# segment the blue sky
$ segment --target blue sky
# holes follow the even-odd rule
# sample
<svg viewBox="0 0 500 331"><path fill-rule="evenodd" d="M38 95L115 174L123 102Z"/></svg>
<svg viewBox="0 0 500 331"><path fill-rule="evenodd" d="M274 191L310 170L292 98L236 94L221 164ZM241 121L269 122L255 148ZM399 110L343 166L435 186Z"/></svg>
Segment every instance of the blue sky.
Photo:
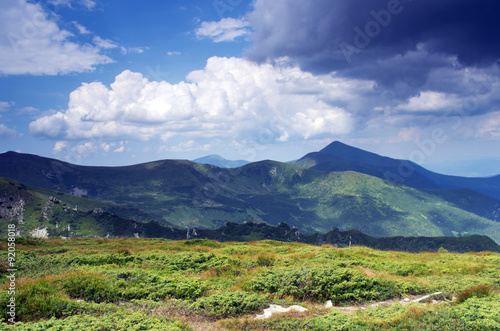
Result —
<svg viewBox="0 0 500 331"><path fill-rule="evenodd" d="M170 158L192 159L210 154L219 154L226 158L254 161L265 159L288 161L320 149L336 140L391 157L410 159L432 169L464 175L489 175L500 172L500 106L500 47L496 35L500 27L494 15L500 8L494 0L478 3L462 0L423 1L399 0L350 1L328 0L300 1L296 0L136 1L52 0L39 1L4 0L0 4L0 152L11 150L36 154L85 165L123 165Z"/></svg>

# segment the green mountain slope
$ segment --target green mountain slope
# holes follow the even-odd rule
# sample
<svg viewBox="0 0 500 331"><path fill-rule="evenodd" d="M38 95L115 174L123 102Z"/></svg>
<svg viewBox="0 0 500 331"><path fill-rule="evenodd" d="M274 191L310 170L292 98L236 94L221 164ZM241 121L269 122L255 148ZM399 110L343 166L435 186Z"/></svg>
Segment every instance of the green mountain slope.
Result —
<svg viewBox="0 0 500 331"><path fill-rule="evenodd" d="M45 238L55 236L70 238L95 237L128 237L180 239L214 239L220 241L238 241L275 240L289 242L299 242L317 245L330 244L339 247L346 247L351 245L364 246L385 250L393 250L413 252L428 251L438 251L441 247L454 252L483 251L500 252L500 246L487 236L476 235L460 237L396 237L376 238L355 230L340 231L337 227L326 233L303 234L298 229L283 222L273 226L263 223L246 222L242 224L228 222L216 229L199 229L193 228L181 229L168 226L162 226L156 221L142 223L121 218L102 208L119 208L121 207L47 190L35 191L10 179L0 178L0 224L14 223L20 237L32 236ZM5 237L7 227L0 227L0 237Z"/></svg>
<svg viewBox="0 0 500 331"><path fill-rule="evenodd" d="M144 221L151 221L147 214L137 209L91 200L53 191L42 189L33 190L25 185L6 178L0 178L0 222L4 224L8 222L14 222L20 236L48 237L46 236L85 237L126 236L130 237L142 231L136 229L143 223L119 217L109 211L117 211L129 215L134 219ZM7 227L3 225L0 229L0 236L6 236Z"/></svg>
<svg viewBox="0 0 500 331"><path fill-rule="evenodd" d="M224 169L187 161L167 160L125 167L84 167L29 155L8 153L0 155L0 176L9 176L25 184L84 196L90 199L127 206L128 209L117 208L113 213L122 218L130 218L130 210L140 210L163 225L173 224L180 227L216 228L227 222L265 222L274 226L283 221L303 232L328 231L334 227L344 230L355 229L374 236L430 236L484 234L500 242L499 223L470 212L482 202L469 201L470 211L463 210L453 201L447 201L447 191L440 196L357 172L326 172L305 169L294 165L271 161L262 161L234 169ZM147 218L135 220L144 222Z"/></svg>
<svg viewBox="0 0 500 331"><path fill-rule="evenodd" d="M360 172L420 189L469 189L492 197L496 199L500 199L500 176L485 178L470 178L455 176L442 175L428 170L411 161L394 159L382 156L369 152L335 141L318 152L313 152L294 162L294 164L307 168L324 171L346 171L348 170Z"/></svg>

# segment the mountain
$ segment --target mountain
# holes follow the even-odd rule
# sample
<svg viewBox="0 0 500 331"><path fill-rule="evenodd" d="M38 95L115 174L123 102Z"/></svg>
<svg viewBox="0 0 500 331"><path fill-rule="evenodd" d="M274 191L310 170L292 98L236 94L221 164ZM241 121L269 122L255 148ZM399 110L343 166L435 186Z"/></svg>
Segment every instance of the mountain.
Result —
<svg viewBox="0 0 500 331"><path fill-rule="evenodd" d="M154 220L143 223L122 218L102 208L121 208L112 205L48 190L37 191L7 178L0 178L0 222L16 223L17 235L38 237L59 236L68 238L91 237L136 237L177 239L211 239L221 241L241 241L272 240L307 243L316 245L329 244L341 247L352 245L365 246L382 250L395 250L412 252L429 251L437 251L441 247L453 252L486 251L500 252L500 246L487 236L441 237L399 237L377 238L367 235L355 230L341 231L336 228L324 234L319 233L304 235L296 227L292 228L284 222L273 226L263 223L246 222L242 224L228 222L216 229L199 229L193 228L181 229L170 226L163 226ZM0 237L7 237L7 226L0 228Z"/></svg>
<svg viewBox="0 0 500 331"><path fill-rule="evenodd" d="M294 162L294 164L311 169L323 171L355 171L409 186L414 188L423 189L467 189L487 195L496 199L500 199L500 175L494 177L484 178L471 178L438 174L430 171L413 162L406 160L402 160L385 157L369 152L335 141L318 152L309 153L300 159Z"/></svg>
<svg viewBox="0 0 500 331"><path fill-rule="evenodd" d="M193 160L193 162L204 164L213 165L222 168L235 168L243 166L249 163L251 163L250 162L243 160L236 160L234 161L225 159L222 157L218 155L209 155L204 157Z"/></svg>
<svg viewBox="0 0 500 331"><path fill-rule="evenodd" d="M111 203L116 207L112 214L125 219L133 218L137 223L155 219L160 225L206 229L215 229L226 223L263 222L274 225L285 222L305 233L327 232L335 227L342 231L355 229L372 236L463 236L473 234L487 235L500 243L500 223L480 215L485 207L490 208L492 203L500 203L492 198L477 194L471 199L464 199L459 191L439 190L440 194L385 181L374 176L352 171L319 171L273 161L263 161L249 164L239 168L227 169L181 160L165 160L123 167L89 167L76 165L32 155L9 152L0 155L0 176L8 177L28 186L58 191L66 195L77 195L103 203ZM141 218L131 217L131 210L139 210L148 216Z"/></svg>

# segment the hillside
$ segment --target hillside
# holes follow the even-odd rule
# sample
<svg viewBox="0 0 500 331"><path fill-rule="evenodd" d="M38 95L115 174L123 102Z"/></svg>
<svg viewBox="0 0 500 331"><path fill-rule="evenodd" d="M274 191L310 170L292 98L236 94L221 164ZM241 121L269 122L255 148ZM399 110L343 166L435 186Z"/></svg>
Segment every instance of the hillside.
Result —
<svg viewBox="0 0 500 331"><path fill-rule="evenodd" d="M130 219L139 219L144 222L151 221L147 214L137 209L108 203L104 203L49 190L34 190L10 179L0 178L0 221L15 221L18 234L24 236L44 237L51 236L74 237L91 237L124 236L131 237L154 226L153 222L145 224ZM112 213L117 211L132 217L125 219L117 216ZM0 227L0 236L6 236L7 227Z"/></svg>
<svg viewBox="0 0 500 331"><path fill-rule="evenodd" d="M57 190L63 193L80 195L87 198L128 207L128 211L117 208L112 212L119 217L131 220L129 209L139 210L149 216L136 221L141 222L148 218L158 220L160 224L211 229L217 228L227 222L264 222L274 225L285 222L305 233L327 232L336 227L342 231L355 229L372 236L459 236L473 234L488 235L499 244L500 236L498 223L474 213L473 210L481 210L482 199L468 201L469 211L460 208L455 201L449 201L441 196L383 180L376 177L351 171L329 172L305 169L294 165L271 161L258 162L234 169L223 169L213 166L178 160L166 160L125 167L84 167L35 156L10 152L0 155L0 175L12 178L26 185Z"/></svg>
<svg viewBox="0 0 500 331"><path fill-rule="evenodd" d="M324 171L345 171L349 170L363 173L387 180L392 181L416 188L423 189L469 189L487 195L496 199L500 199L500 175L488 178L470 178L454 176L450 176L434 173L408 160L400 160L382 156L369 152L335 141L318 152L309 153L300 159L294 162L294 164L307 168Z"/></svg>
<svg viewBox="0 0 500 331"><path fill-rule="evenodd" d="M178 228L166 225L161 225L154 219L140 221L136 219L147 215L138 210L117 205L95 201L49 190L41 190L35 191L10 179L0 178L0 221L16 223L16 228L20 236L42 237L57 236L70 238L101 237L127 237L179 239L212 239L220 241L248 241L268 239L289 242L300 242L318 245L327 244L343 247L353 244L385 250L395 250L412 252L429 251L436 251L441 247L453 252L486 251L500 252L500 246L487 236L441 237L401 237L375 238L354 230L344 231L335 228L326 233L304 234L297 228L291 228L287 223L280 223L276 226L271 226L265 223L246 222L242 224L228 222L216 229ZM125 219L113 214L110 209L134 216L134 220ZM0 236L6 236L5 226L0 232Z"/></svg>

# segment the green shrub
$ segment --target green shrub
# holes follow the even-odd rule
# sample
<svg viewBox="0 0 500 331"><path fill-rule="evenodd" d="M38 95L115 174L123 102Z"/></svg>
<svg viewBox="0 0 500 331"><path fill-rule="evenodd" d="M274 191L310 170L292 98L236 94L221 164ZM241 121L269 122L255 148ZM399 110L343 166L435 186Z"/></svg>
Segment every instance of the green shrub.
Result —
<svg viewBox="0 0 500 331"><path fill-rule="evenodd" d="M67 311L71 308L72 303L68 296L64 293L56 286L51 282L44 278L44 279L32 281L22 284L18 284L16 291L15 301L16 311L16 320L24 320L22 321L37 320L42 318L59 317L64 316ZM0 292L0 309L3 320L10 318L7 314L7 307L10 297L6 291Z"/></svg>
<svg viewBox="0 0 500 331"><path fill-rule="evenodd" d="M452 308L452 313L456 319L463 321L467 326L468 330L500 330L500 294L493 297L471 297L462 303L457 305Z"/></svg>
<svg viewBox="0 0 500 331"><path fill-rule="evenodd" d="M72 316L65 319L57 319L53 318L49 320L36 323L17 323L14 325L0 325L2 330L31 331L54 330L66 331L83 330L106 331L110 330L117 331L151 330L154 331L192 331L192 329L185 323L147 315L138 312L134 313L126 312L119 312L111 314L106 314L101 316L83 315Z"/></svg>
<svg viewBox="0 0 500 331"><path fill-rule="evenodd" d="M148 298L152 300L158 300L163 299L167 296L173 298L189 300L195 300L200 297L205 293L209 286L203 281L197 278L179 277L175 278L170 278L160 284L158 289L154 292L149 294Z"/></svg>
<svg viewBox="0 0 500 331"><path fill-rule="evenodd" d="M256 294L251 294L239 291L240 292L226 292L205 297L199 298L193 305L196 311L208 317L225 318L231 316L236 316L242 314L247 314L263 308L268 304L267 299L264 298Z"/></svg>
<svg viewBox="0 0 500 331"><path fill-rule="evenodd" d="M358 302L368 300L381 300L402 295L393 282L366 277L360 272L356 270L345 268L330 268L312 267L310 268L295 268L281 269L275 268L266 270L252 279L247 285L250 290L267 292L282 297L286 295L292 296L298 300L310 299L320 301L331 300L336 303L347 302Z"/></svg>
<svg viewBox="0 0 500 331"><path fill-rule="evenodd" d="M221 246L220 243L217 242L213 240L203 239L190 239L192 240L187 240L183 243L186 245L197 246L201 246L217 248Z"/></svg>
<svg viewBox="0 0 500 331"><path fill-rule="evenodd" d="M345 314L336 310L325 315L313 318L312 318L306 322L305 326L307 330L320 331L328 331L345 330L349 330L351 326L353 326L352 322L348 315Z"/></svg>
<svg viewBox="0 0 500 331"><path fill-rule="evenodd" d="M69 296L73 298L81 298L88 301L93 301L97 303L102 302L116 302L120 296L120 291L110 279L98 274L87 272L78 272L64 275L64 279L62 281L62 287Z"/></svg>
<svg viewBox="0 0 500 331"><path fill-rule="evenodd" d="M262 266L269 267L273 265L274 265L275 261L276 260L274 256L266 255L261 255L257 256L256 264L259 266Z"/></svg>

